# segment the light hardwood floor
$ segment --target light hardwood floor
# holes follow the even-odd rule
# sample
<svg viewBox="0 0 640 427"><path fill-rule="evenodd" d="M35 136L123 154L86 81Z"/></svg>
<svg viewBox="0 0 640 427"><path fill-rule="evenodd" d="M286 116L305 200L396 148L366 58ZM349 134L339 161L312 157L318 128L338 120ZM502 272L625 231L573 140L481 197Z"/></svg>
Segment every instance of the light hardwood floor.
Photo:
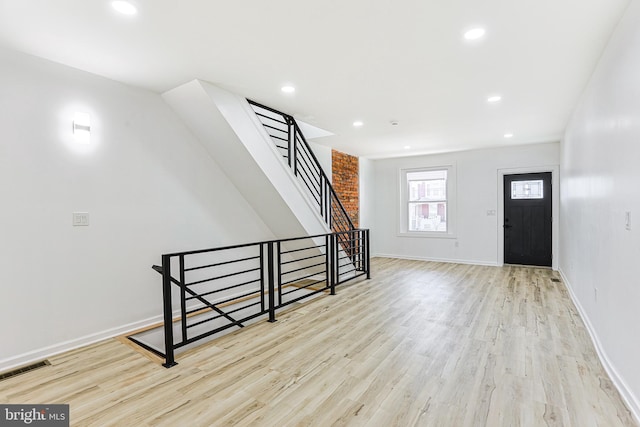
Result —
<svg viewBox="0 0 640 427"><path fill-rule="evenodd" d="M339 286L337 296L327 295L279 315L276 323L261 322L177 357L179 365L167 370L115 339L50 358L51 366L0 382L0 403L70 403L72 426L307 426L577 426L636 426L598 360L594 348L563 284L550 281L558 275L550 270L519 267L489 267L374 258L372 280Z"/></svg>

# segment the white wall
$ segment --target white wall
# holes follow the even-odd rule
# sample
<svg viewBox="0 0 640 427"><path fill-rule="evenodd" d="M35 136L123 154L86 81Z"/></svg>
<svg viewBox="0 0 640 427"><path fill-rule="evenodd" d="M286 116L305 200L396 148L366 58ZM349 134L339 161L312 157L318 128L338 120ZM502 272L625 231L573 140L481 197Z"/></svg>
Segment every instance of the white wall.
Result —
<svg viewBox="0 0 640 427"><path fill-rule="evenodd" d="M0 267L2 282L0 301L0 370L149 323L161 314L161 277L149 267L159 263L161 253L253 241L272 237L271 233L221 171L218 166L158 95L43 60L0 49L0 128L3 132L0 147ZM71 131L75 110L91 113L92 142L88 147L75 144ZM74 211L90 212L90 227L71 227L71 218Z"/></svg>
<svg viewBox="0 0 640 427"><path fill-rule="evenodd" d="M321 167L325 173L330 182L332 182L332 148L321 145L310 140L306 142L308 142Z"/></svg>
<svg viewBox="0 0 640 427"><path fill-rule="evenodd" d="M602 57L599 64L576 109L561 145L561 168L563 177L561 191L561 271L596 343L604 364L640 421L640 338L637 329L640 322L640 169L640 2L636 1L631 3ZM632 216L632 230L625 229L625 211L630 211Z"/></svg>
<svg viewBox="0 0 640 427"><path fill-rule="evenodd" d="M359 206L360 228L369 229L374 228L375 214L376 186L374 168L374 161L361 157L359 159Z"/></svg>
<svg viewBox="0 0 640 427"><path fill-rule="evenodd" d="M559 143L548 143L452 153L437 155L375 160L374 165L375 198L374 207L375 214L374 227L371 234L373 255L493 265L497 265L499 259L498 216L488 216L486 211L497 211L499 206L499 170L538 167L551 168L559 163ZM456 170L457 193L457 207L455 217L456 238L433 238L400 236L398 232L400 175L400 169L438 166L454 165Z"/></svg>

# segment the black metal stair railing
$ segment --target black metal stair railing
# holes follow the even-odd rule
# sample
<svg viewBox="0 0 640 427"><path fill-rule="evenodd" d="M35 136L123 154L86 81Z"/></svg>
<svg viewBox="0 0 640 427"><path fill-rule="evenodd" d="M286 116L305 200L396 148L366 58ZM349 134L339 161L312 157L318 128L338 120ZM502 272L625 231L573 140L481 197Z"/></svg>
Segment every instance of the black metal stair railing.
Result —
<svg viewBox="0 0 640 427"><path fill-rule="evenodd" d="M254 319L267 315L270 322L276 321L276 310L322 293L335 294L337 285L364 275L370 279L369 230L357 229L343 232L268 241L162 255L162 266L152 266L163 277L164 351L152 350L165 359L163 366L168 368L175 365L175 351L231 328L241 328ZM350 245L352 254L348 255L341 247L346 242Z"/></svg>
<svg viewBox="0 0 640 427"><path fill-rule="evenodd" d="M333 232L345 232L355 229L352 221L304 136L294 118L289 115L251 100L248 101L265 129L295 175L299 180L311 199L317 204L320 214ZM347 242L345 241L345 251L349 252Z"/></svg>

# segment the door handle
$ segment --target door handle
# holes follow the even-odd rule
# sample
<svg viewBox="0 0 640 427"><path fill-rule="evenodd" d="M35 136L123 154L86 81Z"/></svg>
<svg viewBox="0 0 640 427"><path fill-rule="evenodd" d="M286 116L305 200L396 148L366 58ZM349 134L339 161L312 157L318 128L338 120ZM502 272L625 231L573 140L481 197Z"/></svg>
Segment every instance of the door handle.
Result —
<svg viewBox="0 0 640 427"><path fill-rule="evenodd" d="M508 228L512 228L513 226L508 224L504 224L503 227L503 228L508 229Z"/></svg>

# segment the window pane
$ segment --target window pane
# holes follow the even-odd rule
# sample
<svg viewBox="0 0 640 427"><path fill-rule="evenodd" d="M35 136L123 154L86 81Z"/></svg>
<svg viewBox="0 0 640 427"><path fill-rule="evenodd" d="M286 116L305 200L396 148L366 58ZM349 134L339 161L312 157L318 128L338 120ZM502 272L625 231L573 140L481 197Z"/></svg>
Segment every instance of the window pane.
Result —
<svg viewBox="0 0 640 427"><path fill-rule="evenodd" d="M511 186L511 199L543 199L543 180L530 180L528 181L512 181Z"/></svg>
<svg viewBox="0 0 640 427"><path fill-rule="evenodd" d="M408 227L409 231L436 231L447 232L447 202L433 202L431 203L408 203L409 222Z"/></svg>
<svg viewBox="0 0 640 427"><path fill-rule="evenodd" d="M409 190L408 201L446 201L447 196L446 192L447 184L446 186L447 170L436 170L432 171L411 172L407 173L407 179Z"/></svg>

